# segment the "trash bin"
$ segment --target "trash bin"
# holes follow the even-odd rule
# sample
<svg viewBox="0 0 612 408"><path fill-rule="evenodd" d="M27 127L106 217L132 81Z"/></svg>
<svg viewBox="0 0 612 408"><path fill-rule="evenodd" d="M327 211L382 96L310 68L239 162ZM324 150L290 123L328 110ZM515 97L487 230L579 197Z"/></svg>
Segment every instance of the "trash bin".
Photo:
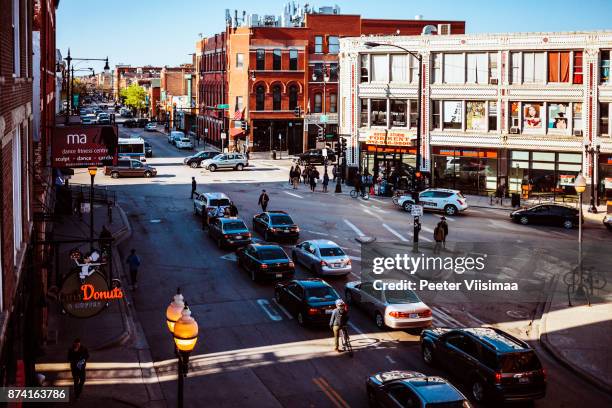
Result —
<svg viewBox="0 0 612 408"><path fill-rule="evenodd" d="M276 150L272 150L270 154L271 159L276 160Z"/></svg>
<svg viewBox="0 0 612 408"><path fill-rule="evenodd" d="M517 193L512 193L511 198L511 203L512 207L520 207L520 195Z"/></svg>

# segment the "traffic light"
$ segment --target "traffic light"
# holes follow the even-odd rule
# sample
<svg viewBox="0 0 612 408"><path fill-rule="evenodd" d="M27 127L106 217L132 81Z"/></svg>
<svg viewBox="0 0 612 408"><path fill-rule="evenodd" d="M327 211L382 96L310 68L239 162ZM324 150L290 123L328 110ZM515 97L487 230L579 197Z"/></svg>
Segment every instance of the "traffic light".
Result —
<svg viewBox="0 0 612 408"><path fill-rule="evenodd" d="M298 106L296 106L294 110L294 113L295 117L301 117L301 108Z"/></svg>
<svg viewBox="0 0 612 408"><path fill-rule="evenodd" d="M317 140L319 141L323 141L325 136L324 129L323 127L319 127L318 130Z"/></svg>
<svg viewBox="0 0 612 408"><path fill-rule="evenodd" d="M346 155L347 146L345 137L344 139L343 137L340 138L340 142L341 148L340 146L341 153L342 155Z"/></svg>

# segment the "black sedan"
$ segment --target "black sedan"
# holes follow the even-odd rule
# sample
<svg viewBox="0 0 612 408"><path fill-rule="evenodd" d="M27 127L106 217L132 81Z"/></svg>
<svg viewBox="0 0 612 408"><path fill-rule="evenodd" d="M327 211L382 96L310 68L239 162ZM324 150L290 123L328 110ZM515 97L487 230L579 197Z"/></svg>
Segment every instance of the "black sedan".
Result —
<svg viewBox="0 0 612 408"><path fill-rule="evenodd" d="M296 242L299 238L299 228L285 211L269 211L260 214L256 214L253 218L253 230L258 232L263 235L266 241L287 239Z"/></svg>
<svg viewBox="0 0 612 408"><path fill-rule="evenodd" d="M367 378L366 387L370 407L431 407L438 406L448 408L471 408L470 404L466 397L452 385L441 377L427 376L421 373L412 371L392 371L378 373Z"/></svg>
<svg viewBox="0 0 612 408"><path fill-rule="evenodd" d="M256 281L260 279L288 279L292 278L295 272L295 266L281 247L277 245L270 245L250 244L237 250L237 256L238 264L248 272L249 272L252 280Z"/></svg>
<svg viewBox="0 0 612 408"><path fill-rule="evenodd" d="M192 168L196 168L200 167L201 163L205 160L211 159L220 154L218 151L201 151L194 155L186 157L183 161L185 165L190 166Z"/></svg>
<svg viewBox="0 0 612 408"><path fill-rule="evenodd" d="M326 149L327 156L323 156L323 149L310 149L298 155L298 163L302 165L305 164L326 164L334 162L336 159L332 149Z"/></svg>
<svg viewBox="0 0 612 408"><path fill-rule="evenodd" d="M251 234L243 220L236 218L214 218L210 223L208 232L210 237L215 240L219 248L226 246L239 246L246 245L251 243Z"/></svg>
<svg viewBox="0 0 612 408"><path fill-rule="evenodd" d="M287 309L292 315L296 316L297 320L300 325L313 324L328 324L332 313L335 308L335 301L340 298L337 292L326 282L320 279L302 279L279 283L275 286L275 297L276 301Z"/></svg>
<svg viewBox="0 0 612 408"><path fill-rule="evenodd" d="M579 212L577 209L562 205L554 204L541 204L529 208L513 211L510 215L512 221L520 223L524 225L533 224L541 224L546 225L561 226L567 229L570 229L578 226L579 218Z"/></svg>

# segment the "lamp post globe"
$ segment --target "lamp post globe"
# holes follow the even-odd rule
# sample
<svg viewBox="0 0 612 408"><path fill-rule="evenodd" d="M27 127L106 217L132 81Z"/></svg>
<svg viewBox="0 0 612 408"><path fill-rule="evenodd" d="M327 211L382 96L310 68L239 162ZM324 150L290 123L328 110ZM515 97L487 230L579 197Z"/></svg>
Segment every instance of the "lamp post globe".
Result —
<svg viewBox="0 0 612 408"><path fill-rule="evenodd" d="M170 333L174 334L175 323L180 319L182 312L185 307L184 303L184 299L181 293L179 288L173 298L173 301L169 305L166 310L166 322Z"/></svg>
<svg viewBox="0 0 612 408"><path fill-rule="evenodd" d="M173 333L176 346L179 351L185 353L189 353L194 349L198 336L198 325L194 318L191 316L191 312L188 306L186 304L180 317L174 325L174 331Z"/></svg>
<svg viewBox="0 0 612 408"><path fill-rule="evenodd" d="M97 173L97 167L91 166L92 167L88 167L88 171L90 175L90 176L94 177Z"/></svg>
<svg viewBox="0 0 612 408"><path fill-rule="evenodd" d="M578 194L582 194L586 189L587 184L586 180L582 174L583 173L579 173L575 180L574 186L576 191Z"/></svg>

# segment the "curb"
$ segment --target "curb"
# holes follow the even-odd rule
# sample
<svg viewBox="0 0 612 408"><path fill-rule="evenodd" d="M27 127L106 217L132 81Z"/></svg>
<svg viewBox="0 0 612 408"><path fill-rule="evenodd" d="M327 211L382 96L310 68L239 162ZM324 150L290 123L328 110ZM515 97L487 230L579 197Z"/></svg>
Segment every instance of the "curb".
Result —
<svg viewBox="0 0 612 408"><path fill-rule="evenodd" d="M580 367L574 365L564 357L548 339L548 334L546 328L548 314L552 306L552 301L558 284L558 280L551 285L551 292L547 299L540 319L539 338L539 342L543 347L556 361L582 379L606 393L612 395L612 386L602 381L597 377Z"/></svg>

